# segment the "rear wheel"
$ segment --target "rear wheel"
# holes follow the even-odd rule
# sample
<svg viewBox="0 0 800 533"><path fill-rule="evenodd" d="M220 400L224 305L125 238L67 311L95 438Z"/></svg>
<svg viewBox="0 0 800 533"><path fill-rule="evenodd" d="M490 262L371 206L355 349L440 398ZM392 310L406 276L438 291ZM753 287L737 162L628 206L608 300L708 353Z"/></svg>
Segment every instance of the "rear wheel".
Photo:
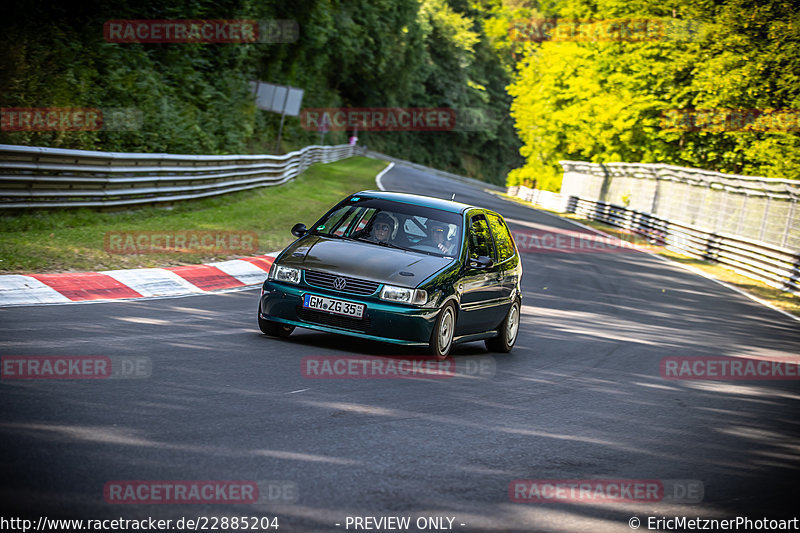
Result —
<svg viewBox="0 0 800 533"><path fill-rule="evenodd" d="M455 307L451 301L444 306L437 319L434 327L429 345L429 352L439 360L443 360L447 357L452 346L456 319Z"/></svg>
<svg viewBox="0 0 800 533"><path fill-rule="evenodd" d="M493 352L506 353L510 352L514 345L517 337L520 319L520 299L515 299L510 308L504 320L498 329L498 336L485 341L486 348Z"/></svg>
<svg viewBox="0 0 800 533"><path fill-rule="evenodd" d="M286 338L292 333L295 328L295 326L283 324L261 318L261 309L259 304L258 317L258 323L260 331L263 333L270 336Z"/></svg>

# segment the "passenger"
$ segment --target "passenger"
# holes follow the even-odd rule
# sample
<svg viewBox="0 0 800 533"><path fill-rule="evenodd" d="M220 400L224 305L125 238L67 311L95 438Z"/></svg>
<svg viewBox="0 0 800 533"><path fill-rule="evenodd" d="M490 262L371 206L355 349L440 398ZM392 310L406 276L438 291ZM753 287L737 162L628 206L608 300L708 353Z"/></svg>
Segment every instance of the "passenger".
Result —
<svg viewBox="0 0 800 533"><path fill-rule="evenodd" d="M397 221L393 216L385 212L379 212L372 222L372 227L369 239L379 243L390 243L395 234L397 227Z"/></svg>
<svg viewBox="0 0 800 533"><path fill-rule="evenodd" d="M427 225L429 233L429 241L425 243L436 248L442 253L446 255L450 255L455 252L456 242L452 239L448 239L449 225L435 220L429 220Z"/></svg>

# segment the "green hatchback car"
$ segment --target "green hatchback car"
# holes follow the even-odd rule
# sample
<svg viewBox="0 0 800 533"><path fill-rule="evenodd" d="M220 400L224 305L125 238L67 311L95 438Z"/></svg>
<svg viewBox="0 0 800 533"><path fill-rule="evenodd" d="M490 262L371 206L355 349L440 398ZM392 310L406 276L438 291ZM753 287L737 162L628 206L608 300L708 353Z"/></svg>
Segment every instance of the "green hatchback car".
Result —
<svg viewBox="0 0 800 533"><path fill-rule="evenodd" d="M452 201L404 193L363 191L343 199L310 228L298 223L291 230L297 239L277 256L262 287L258 309L258 323L263 334L287 338L296 326L409 346L422 346L439 359L447 357L454 343L484 340L489 351L510 352L516 340L520 322L522 263L512 236L502 216L489 210Z"/></svg>

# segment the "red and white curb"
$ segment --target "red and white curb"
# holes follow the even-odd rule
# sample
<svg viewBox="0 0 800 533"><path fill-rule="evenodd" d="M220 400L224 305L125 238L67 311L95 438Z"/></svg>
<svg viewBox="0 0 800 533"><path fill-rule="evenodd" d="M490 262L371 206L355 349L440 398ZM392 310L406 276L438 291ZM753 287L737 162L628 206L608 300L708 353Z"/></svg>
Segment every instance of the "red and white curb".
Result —
<svg viewBox="0 0 800 533"><path fill-rule="evenodd" d="M15 275L0 275L0 307L46 304L59 304L95 301L109 301L125 299L169 297L239 289L260 285L265 279L274 259L279 252L264 255L213 263L165 268L154 268L76 273ZM376 183L380 189L385 190L380 179L395 166L393 162L376 176Z"/></svg>
<svg viewBox="0 0 800 533"><path fill-rule="evenodd" d="M260 285L265 279L277 253L207 264L160 268L153 268L77 273L14 275L0 275L0 306L48 304L189 295Z"/></svg>

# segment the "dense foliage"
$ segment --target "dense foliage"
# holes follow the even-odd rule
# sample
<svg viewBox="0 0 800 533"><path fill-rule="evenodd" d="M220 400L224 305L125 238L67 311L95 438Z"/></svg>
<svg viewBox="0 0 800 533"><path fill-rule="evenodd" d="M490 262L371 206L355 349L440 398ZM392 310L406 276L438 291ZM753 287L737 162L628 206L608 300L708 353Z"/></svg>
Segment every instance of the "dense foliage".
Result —
<svg viewBox="0 0 800 533"><path fill-rule="evenodd" d="M493 47L482 28L483 12L466 2L443 0L301 0L290 2L271 0L180 0L168 3L157 0L79 1L54 2L31 0L6 11L0 36L0 105L4 107L57 107L134 108L140 115L140 128L129 131L0 132L0 142L84 149L212 154L273 151L281 116L255 108L248 83L252 79L304 88L303 107L447 107L470 119L470 127L440 132L359 132L359 143L398 156L502 184L509 169L521 165L520 144L508 116L511 99L505 89L511 79L510 60ZM191 43L170 44L110 43L102 35L105 21L124 19L287 19L297 21L300 38L290 43L217 44ZM283 132L284 150L322 141L327 144L346 142L347 132L319 133L302 129L299 118L287 117Z"/></svg>
<svg viewBox="0 0 800 533"><path fill-rule="evenodd" d="M782 129L666 128L665 114L673 110L800 110L800 6L792 0L306 0L283 3L276 0L119 0L112 2L31 0L6 9L0 41L0 106L132 108L140 112L141 125L132 131L0 132L0 142L101 150L195 153L272 152L281 117L255 108L248 81L254 79L304 88L303 107L444 107L457 111L461 126L452 132L358 132L360 143L392 155L500 183L526 183L557 191L562 173L558 160L660 162L744 174L800 178L800 136L797 112L787 116L795 122ZM112 19L291 19L300 29L296 42L265 44L122 44L105 41L102 24ZM513 29L539 19L570 21L642 20L672 28L645 39L528 38ZM284 150L318 142L345 143L348 132L320 133L303 129L299 118L288 117L284 126Z"/></svg>
<svg viewBox="0 0 800 533"><path fill-rule="evenodd" d="M534 18L561 17L566 20L647 19L669 22L683 21L683 33L662 33L651 39L607 40L554 39L542 42L517 38L508 44L522 57L516 79L509 89L514 98L511 112L524 145L525 166L510 173L510 184L538 181L538 186L556 190L560 183L560 160L659 162L727 172L782 178L800 179L800 125L797 121L800 107L800 5L790 0L671 0L666 2L651 0L568 0L522 14ZM750 126L674 127L669 116L687 117L686 113L663 115L668 110L720 110L716 116L729 117L738 110L794 110L781 116L792 120L766 126L755 121Z"/></svg>

